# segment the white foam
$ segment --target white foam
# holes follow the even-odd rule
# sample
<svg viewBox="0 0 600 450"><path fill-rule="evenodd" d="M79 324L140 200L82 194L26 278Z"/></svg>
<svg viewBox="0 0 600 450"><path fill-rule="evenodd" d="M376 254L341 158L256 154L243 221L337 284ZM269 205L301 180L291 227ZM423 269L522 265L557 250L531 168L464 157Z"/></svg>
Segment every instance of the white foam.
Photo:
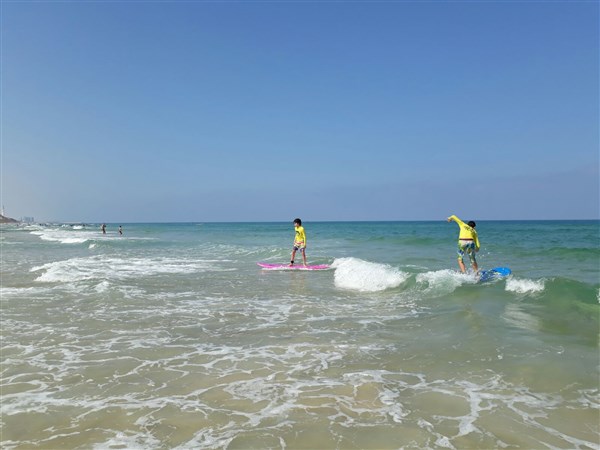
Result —
<svg viewBox="0 0 600 450"><path fill-rule="evenodd" d="M505 290L510 292L514 292L520 294L526 294L542 292L545 286L543 280L538 280L538 281L526 279L519 279L512 277L507 280Z"/></svg>
<svg viewBox="0 0 600 450"><path fill-rule="evenodd" d="M154 447L155 448L160 447L161 442L156 438L150 434L133 434L130 432L126 433L121 431L119 432L115 432L113 436L108 439L104 442L92 445L92 449L119 449L123 448L130 449L138 449Z"/></svg>
<svg viewBox="0 0 600 450"><path fill-rule="evenodd" d="M0 300L4 301L8 299L15 298L25 297L29 299L36 295L44 294L52 291L45 287L10 287L0 286Z"/></svg>
<svg viewBox="0 0 600 450"><path fill-rule="evenodd" d="M408 279L409 275L389 265L370 262L355 258L349 257L334 260L332 267L335 268L334 282L336 287L344 289L355 290L363 292L376 292L398 287Z"/></svg>
<svg viewBox="0 0 600 450"><path fill-rule="evenodd" d="M424 288L423 292L429 295L439 295L451 293L463 284L475 284L477 281L473 275L469 274L464 274L448 269L443 270L426 272L417 275L416 282Z"/></svg>
<svg viewBox="0 0 600 450"><path fill-rule="evenodd" d="M86 236L84 231L75 231L71 229L52 229L42 228L31 232L31 234L38 236L44 241L57 242L64 244L78 244L83 243L89 240L89 235Z"/></svg>
<svg viewBox="0 0 600 450"><path fill-rule="evenodd" d="M154 259L134 258L129 259L119 258L110 258L99 256L76 258L49 263L32 268L31 272L44 272L35 280L43 282L62 282L66 283L89 280L120 280L162 274L188 274L213 270L222 270L211 261L178 259L174 258L158 258Z"/></svg>

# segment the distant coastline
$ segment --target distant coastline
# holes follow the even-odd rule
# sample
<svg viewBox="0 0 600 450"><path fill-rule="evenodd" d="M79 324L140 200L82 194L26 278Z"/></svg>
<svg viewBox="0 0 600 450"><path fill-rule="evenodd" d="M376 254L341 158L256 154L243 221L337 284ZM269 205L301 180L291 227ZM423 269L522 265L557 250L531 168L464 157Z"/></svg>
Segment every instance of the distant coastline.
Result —
<svg viewBox="0 0 600 450"><path fill-rule="evenodd" d="M0 215L0 223L18 223L18 221L14 219Z"/></svg>

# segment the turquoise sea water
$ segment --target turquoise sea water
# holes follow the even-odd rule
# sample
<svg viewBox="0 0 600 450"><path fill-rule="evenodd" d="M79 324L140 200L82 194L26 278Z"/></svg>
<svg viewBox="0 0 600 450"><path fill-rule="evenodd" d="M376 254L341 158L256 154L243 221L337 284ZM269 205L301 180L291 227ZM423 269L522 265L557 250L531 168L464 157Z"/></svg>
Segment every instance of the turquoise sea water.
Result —
<svg viewBox="0 0 600 450"><path fill-rule="evenodd" d="M600 447L600 358L599 354L600 222L477 222L482 248L478 256L480 267L510 266L514 274L506 280L478 285L473 275L457 274L456 253L457 225L444 222L306 222L309 264L332 264L331 271L262 271L255 262L288 262L294 233L291 223L123 224L124 236L117 234L118 224L110 224L105 236L98 225L51 224L1 227L2 261L1 300L1 447L58 449L155 448L284 448L345 449L368 448L561 448L596 449Z"/></svg>

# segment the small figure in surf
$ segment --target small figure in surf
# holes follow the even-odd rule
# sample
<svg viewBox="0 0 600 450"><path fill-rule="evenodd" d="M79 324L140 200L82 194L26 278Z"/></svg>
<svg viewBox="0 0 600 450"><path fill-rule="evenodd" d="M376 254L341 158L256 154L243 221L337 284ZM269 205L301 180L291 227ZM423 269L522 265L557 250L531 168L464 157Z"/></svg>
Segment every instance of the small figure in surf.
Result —
<svg viewBox="0 0 600 450"><path fill-rule="evenodd" d="M102 233L105 234L106 234L106 224L103 223L101 227Z"/></svg>
<svg viewBox="0 0 600 450"><path fill-rule="evenodd" d="M466 273L466 268L463 259L466 253L469 257L472 267L475 272L478 272L478 265L476 259L475 253L479 251L480 245L477 233L475 229L476 225L475 221L470 221L466 224L453 214L446 220L449 222L453 221L457 223L460 229L458 244L458 264L462 273Z"/></svg>
<svg viewBox="0 0 600 450"><path fill-rule="evenodd" d="M304 266L307 266L305 250L306 248L306 236L305 231L300 218L296 218L293 223L295 228L295 237L291 257L290 266L293 266L295 257L297 251L300 250L302 254Z"/></svg>
<svg viewBox="0 0 600 450"><path fill-rule="evenodd" d="M119 235L122 235L123 234L122 227L123 226L119 226L119 230L117 231L119 231Z"/></svg>

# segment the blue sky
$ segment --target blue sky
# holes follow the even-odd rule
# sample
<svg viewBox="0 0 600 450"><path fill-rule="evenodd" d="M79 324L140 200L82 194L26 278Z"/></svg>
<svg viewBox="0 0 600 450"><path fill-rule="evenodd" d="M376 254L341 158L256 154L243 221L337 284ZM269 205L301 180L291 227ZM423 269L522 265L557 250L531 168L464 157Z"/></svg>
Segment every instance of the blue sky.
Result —
<svg viewBox="0 0 600 450"><path fill-rule="evenodd" d="M451 213L476 219L599 219L599 3L595 1L259 2L29 2L4 0L1 5L2 51L2 202L9 217L34 216L37 220L103 222L194 221L287 221L299 216L306 220L443 220Z"/></svg>

